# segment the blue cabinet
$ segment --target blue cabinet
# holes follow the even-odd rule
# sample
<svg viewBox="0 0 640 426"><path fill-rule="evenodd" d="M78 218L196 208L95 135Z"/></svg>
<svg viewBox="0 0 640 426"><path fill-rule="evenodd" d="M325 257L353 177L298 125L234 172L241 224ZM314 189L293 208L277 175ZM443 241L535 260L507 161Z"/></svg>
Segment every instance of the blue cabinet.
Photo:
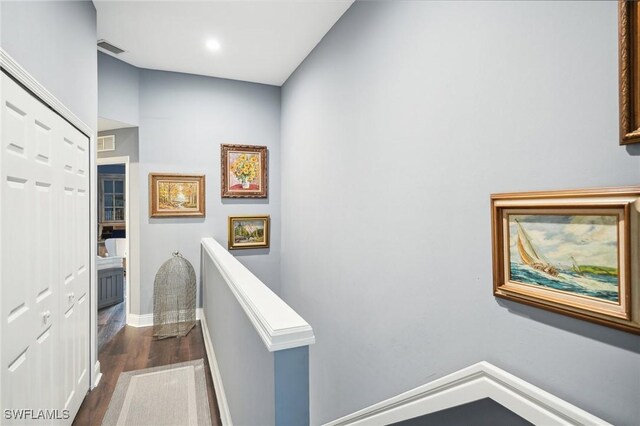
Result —
<svg viewBox="0 0 640 426"><path fill-rule="evenodd" d="M124 270L121 266L120 267L105 269L98 271L98 309L114 305L120 303L124 300Z"/></svg>

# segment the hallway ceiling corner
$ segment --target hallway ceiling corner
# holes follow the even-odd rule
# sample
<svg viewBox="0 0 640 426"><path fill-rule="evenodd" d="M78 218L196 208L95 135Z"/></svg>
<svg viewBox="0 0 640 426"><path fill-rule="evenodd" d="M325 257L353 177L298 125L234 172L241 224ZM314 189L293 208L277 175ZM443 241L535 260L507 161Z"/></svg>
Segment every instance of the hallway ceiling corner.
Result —
<svg viewBox="0 0 640 426"><path fill-rule="evenodd" d="M171 1L117 1L95 0L98 18L98 40L103 39L125 50L122 54L112 56L138 67L232 79L281 86L349 7L354 0L283 0ZM219 49L213 51L206 46L212 40L219 42Z"/></svg>

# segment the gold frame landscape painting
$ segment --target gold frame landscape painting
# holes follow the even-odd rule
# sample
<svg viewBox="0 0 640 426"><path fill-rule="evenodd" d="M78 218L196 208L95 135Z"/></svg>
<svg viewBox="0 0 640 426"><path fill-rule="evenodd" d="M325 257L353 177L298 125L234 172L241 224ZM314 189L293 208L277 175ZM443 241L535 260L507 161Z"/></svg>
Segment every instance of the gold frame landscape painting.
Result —
<svg viewBox="0 0 640 426"><path fill-rule="evenodd" d="M150 217L205 217L205 175L171 174L149 173L149 194L150 200L149 211Z"/></svg>
<svg viewBox="0 0 640 426"><path fill-rule="evenodd" d="M527 304L640 334L639 298L632 299L631 294L638 294L638 202L640 187L500 194L492 194L494 295Z"/></svg>
<svg viewBox="0 0 640 426"><path fill-rule="evenodd" d="M243 249L268 248L270 236L270 216L230 216L228 219L228 250Z"/></svg>

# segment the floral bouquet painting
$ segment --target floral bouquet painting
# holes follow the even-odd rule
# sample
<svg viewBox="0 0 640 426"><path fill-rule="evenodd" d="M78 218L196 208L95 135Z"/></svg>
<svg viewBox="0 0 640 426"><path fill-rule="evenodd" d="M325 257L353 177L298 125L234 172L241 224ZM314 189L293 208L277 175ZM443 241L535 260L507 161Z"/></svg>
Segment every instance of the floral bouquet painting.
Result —
<svg viewBox="0 0 640 426"><path fill-rule="evenodd" d="M222 198L267 198L266 147L262 146L232 145L222 145L221 155L222 177Z"/></svg>
<svg viewBox="0 0 640 426"><path fill-rule="evenodd" d="M257 185L255 182L260 164L259 155L257 154L242 154L234 153L230 155L230 159L232 162L231 167L231 171L240 184L242 189L257 189ZM232 189L239 189L237 184L231 186Z"/></svg>

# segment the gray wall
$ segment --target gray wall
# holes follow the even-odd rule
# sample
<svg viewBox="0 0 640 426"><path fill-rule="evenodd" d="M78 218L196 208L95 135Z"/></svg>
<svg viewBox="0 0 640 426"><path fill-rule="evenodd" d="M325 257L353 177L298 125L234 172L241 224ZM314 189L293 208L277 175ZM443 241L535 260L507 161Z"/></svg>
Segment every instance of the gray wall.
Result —
<svg viewBox="0 0 640 426"><path fill-rule="evenodd" d="M199 242L202 237L211 236L226 247L227 243L227 219L229 215L271 214L271 249L235 251L234 255L275 292L279 291L280 253L280 122L280 91L278 87L161 71L140 70L140 182L147 182L150 172L206 174L206 218L174 218L150 219L148 208L148 185L141 183L141 269L140 310L142 314L151 313L154 277L162 263L170 257L172 251L179 250L192 264L199 275ZM268 146L269 176L269 199L240 200L220 199L220 145L227 143Z"/></svg>
<svg viewBox="0 0 640 426"><path fill-rule="evenodd" d="M139 163L139 133L137 128L124 128L122 129L118 129L98 132L98 136L114 135L116 140L116 147L115 151L106 151L98 153L98 158L105 158L129 156L131 163Z"/></svg>
<svg viewBox="0 0 640 426"><path fill-rule="evenodd" d="M224 387L226 398L233 422L238 425L260 425L299 426L309 424L309 346L304 346L270 352L264 344L257 331L206 250L202 248L201 269L203 281L203 309L216 360Z"/></svg>
<svg viewBox="0 0 640 426"><path fill-rule="evenodd" d="M640 178L639 160L630 155L639 151L618 146L617 65L617 3L613 2L388 2L356 2L284 85L282 96L282 294L285 300L313 326L318 342L310 348L311 423L317 424L345 415L484 359L617 425L636 423L640 415L640 337L492 297L489 194L494 192L573 188L637 184Z"/></svg>
<svg viewBox="0 0 640 426"><path fill-rule="evenodd" d="M139 69L103 53L98 52L98 112L100 117L118 121L133 125L139 125Z"/></svg>
<svg viewBox="0 0 640 426"><path fill-rule="evenodd" d="M199 242L202 237L213 236L226 247L227 237L227 219L228 215L271 214L271 249L238 251L233 253L273 290L278 291L280 267L280 182L279 178L280 110L280 91L278 87L176 73L139 69L104 54L99 54L99 116L132 124L139 123L139 159L137 175L138 182L140 262L139 284L132 280L132 314L147 314L152 312L153 280L161 264L170 257L173 250L180 250L193 264L199 275ZM269 198L250 200L221 200L220 195L220 145L224 143L266 145L269 150ZM206 175L206 218L185 219L150 219L148 208L148 176L150 172L201 173ZM136 237L136 228L132 226L130 235Z"/></svg>
<svg viewBox="0 0 640 426"><path fill-rule="evenodd" d="M128 300L130 312L134 314L140 314L140 224L141 216L140 204L144 202L140 194L140 185L146 185L146 180L141 180L139 162L139 139L138 128L126 128L100 132L98 136L115 135L116 141L116 150L98 153L98 158L129 156L129 209L129 226L126 232L129 239L130 249L127 266L127 284L130 289L130 299Z"/></svg>
<svg viewBox="0 0 640 426"><path fill-rule="evenodd" d="M275 354L268 351L256 330L206 251L202 248L202 270L207 284L203 291L204 311L209 332L223 384L233 423L239 425L275 425Z"/></svg>
<svg viewBox="0 0 640 426"><path fill-rule="evenodd" d="M275 370L274 374L275 404L275 426L293 426L308 425L310 421L309 398L309 346L303 346L274 352L274 362Z"/></svg>
<svg viewBox="0 0 640 426"><path fill-rule="evenodd" d="M95 131L97 127L97 104L96 11L92 1L38 1L32 2L10 1L0 1L0 46L86 124Z"/></svg>

